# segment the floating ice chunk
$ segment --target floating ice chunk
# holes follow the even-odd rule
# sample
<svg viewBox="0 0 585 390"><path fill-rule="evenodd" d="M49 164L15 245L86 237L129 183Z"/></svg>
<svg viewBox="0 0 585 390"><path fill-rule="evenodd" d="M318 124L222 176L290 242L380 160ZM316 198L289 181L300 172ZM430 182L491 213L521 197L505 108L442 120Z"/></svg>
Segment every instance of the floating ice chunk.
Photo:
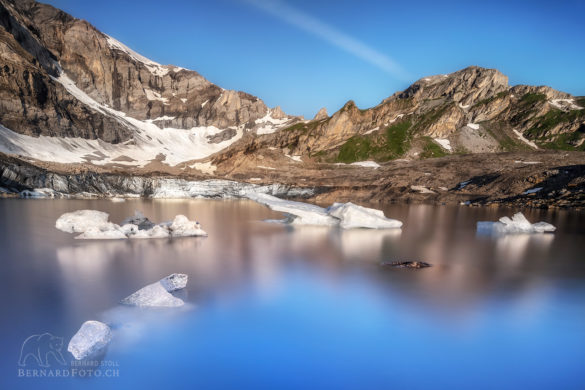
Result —
<svg viewBox="0 0 585 390"><path fill-rule="evenodd" d="M207 233L201 229L199 222L191 221L186 217L182 215L177 215L173 221L154 224L140 212L136 211L135 215L124 220L121 226L108 221L108 214L103 212L92 210L80 210L70 213L63 214L56 222L56 227L63 231L71 233L82 233L75 239L114 239L137 238L162 238L196 236L207 236Z"/></svg>
<svg viewBox="0 0 585 390"><path fill-rule="evenodd" d="M246 196L250 199L267 206L273 210L285 213L288 217L285 222L294 224L305 225L338 226L345 229L358 228L401 228L402 222L385 217L382 211L363 207L350 203L335 203L327 209L314 205L305 203L285 200L267 194L255 193L247 193Z"/></svg>
<svg viewBox="0 0 585 390"><path fill-rule="evenodd" d="M128 237L134 239L153 238L170 238L170 232L168 227L161 225L154 225L151 229L145 230L139 230L134 234Z"/></svg>
<svg viewBox="0 0 585 390"><path fill-rule="evenodd" d="M556 227L551 224L544 222L539 222L532 224L532 229L536 232L538 233L553 232L556 230Z"/></svg>
<svg viewBox="0 0 585 390"><path fill-rule="evenodd" d="M93 210L80 210L63 214L56 220L56 228L67 233L82 233L86 231L90 228L94 228L104 224L107 224L109 215L104 212Z"/></svg>
<svg viewBox="0 0 585 390"><path fill-rule="evenodd" d="M120 228L123 233L127 236L134 235L138 233L139 229L137 225L133 224L125 224L120 227Z"/></svg>
<svg viewBox="0 0 585 390"><path fill-rule="evenodd" d="M187 284L188 280L188 275L175 273L164 278L159 281L168 292L171 292L185 288Z"/></svg>
<svg viewBox="0 0 585 390"><path fill-rule="evenodd" d="M137 291L131 295L123 299L121 302L123 304L142 307L176 307L184 305L184 301L170 294L160 282L157 282L150 285L148 285Z"/></svg>
<svg viewBox="0 0 585 390"><path fill-rule="evenodd" d="M301 225L316 225L335 226L339 224L339 220L329 215L325 209L318 206L305 203L285 200L266 194L251 192L245 195L250 199L267 206L273 210L285 213L289 218L290 223Z"/></svg>
<svg viewBox="0 0 585 390"><path fill-rule="evenodd" d="M391 219L385 217L383 211L364 207L349 202L347 203L335 203L326 210L332 216L340 220L339 226L344 229L361 228L381 229L394 228L401 228L402 222L397 220Z"/></svg>
<svg viewBox="0 0 585 390"><path fill-rule="evenodd" d="M127 305L143 307L176 307L184 305L184 301L174 296L169 292L184 288L186 286L188 278L186 274L172 274L156 282L146 286L127 297L120 302Z"/></svg>
<svg viewBox="0 0 585 390"><path fill-rule="evenodd" d="M186 216L182 215L177 215L169 227L172 237L204 236L207 236L207 233L201 229L199 222L194 221L190 221Z"/></svg>
<svg viewBox="0 0 585 390"><path fill-rule="evenodd" d="M522 213L516 213L512 218L506 217L500 218L499 222L477 222L477 233L497 235L506 234L533 233L555 232L556 227L546 222L530 223Z"/></svg>
<svg viewBox="0 0 585 390"><path fill-rule="evenodd" d="M68 351L71 352L75 359L80 360L90 356L101 350L108 345L112 338L112 334L109 326L101 322L92 320L84 322L78 331L71 339L68 345Z"/></svg>
<svg viewBox="0 0 585 390"><path fill-rule="evenodd" d="M109 222L100 225L88 227L83 233L75 237L75 239L126 239L127 236L119 225Z"/></svg>

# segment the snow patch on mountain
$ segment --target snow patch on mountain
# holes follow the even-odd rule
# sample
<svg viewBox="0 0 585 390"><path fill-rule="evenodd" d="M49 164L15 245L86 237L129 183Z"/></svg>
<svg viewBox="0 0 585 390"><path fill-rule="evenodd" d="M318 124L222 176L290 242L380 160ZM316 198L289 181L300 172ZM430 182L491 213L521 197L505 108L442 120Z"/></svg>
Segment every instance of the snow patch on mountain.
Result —
<svg viewBox="0 0 585 390"><path fill-rule="evenodd" d="M538 147L534 142L529 140L523 136L524 135L515 129L513 129L514 134L518 137L518 139L535 149L538 149Z"/></svg>
<svg viewBox="0 0 585 390"><path fill-rule="evenodd" d="M127 54L135 60L144 64L150 72L156 76L162 77L168 73L169 67L164 66L149 59L145 57L134 51L122 43L118 41L112 37L105 34L107 42L109 47L113 49L119 50ZM173 69L178 72L184 68L177 69Z"/></svg>
<svg viewBox="0 0 585 390"><path fill-rule="evenodd" d="M564 111L577 110L583 109L584 108L580 106L575 103L574 99L554 99L549 101L549 105L550 104L554 107Z"/></svg>
<svg viewBox="0 0 585 390"><path fill-rule="evenodd" d="M207 138L223 131L213 126L194 127L190 129L160 128L151 120L141 121L97 102L80 89L75 84L66 74L62 73L59 78L52 78L61 84L78 100L92 109L113 118L134 131L134 139L120 144L111 144L103 141L78 138L41 136L35 137L20 134L0 125L0 151L9 154L15 154L40 160L64 163L92 163L98 165L112 164L142 167L162 155L164 163L172 166L188 161L202 159L231 145L243 136L243 128L239 127L235 136L219 143L210 143ZM155 120L168 120L172 117L162 117Z"/></svg>
<svg viewBox="0 0 585 390"><path fill-rule="evenodd" d="M374 161L362 161L358 162L355 162L350 164L350 165L355 166L359 166L363 167L372 168L376 169L380 167L380 165Z"/></svg>
<svg viewBox="0 0 585 390"><path fill-rule="evenodd" d="M266 115L263 117L255 120L256 124L261 126L256 131L257 135L271 134L283 127L283 125L290 121L290 117L285 117L281 119L277 119L272 116L272 111L274 110L269 109Z"/></svg>
<svg viewBox="0 0 585 390"><path fill-rule="evenodd" d="M452 148L448 139L434 138L433 140L437 143L444 149L450 151L452 151Z"/></svg>

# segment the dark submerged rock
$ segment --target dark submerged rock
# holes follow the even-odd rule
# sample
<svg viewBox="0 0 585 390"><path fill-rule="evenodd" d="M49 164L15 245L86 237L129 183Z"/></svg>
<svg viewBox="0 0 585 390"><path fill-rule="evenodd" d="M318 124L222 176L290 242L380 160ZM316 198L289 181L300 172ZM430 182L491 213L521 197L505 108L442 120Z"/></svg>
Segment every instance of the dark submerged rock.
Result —
<svg viewBox="0 0 585 390"><path fill-rule="evenodd" d="M425 268L433 266L432 265L428 263L420 261L394 261L392 262L385 262L381 264L384 266L389 266L395 268L405 268L418 269Z"/></svg>

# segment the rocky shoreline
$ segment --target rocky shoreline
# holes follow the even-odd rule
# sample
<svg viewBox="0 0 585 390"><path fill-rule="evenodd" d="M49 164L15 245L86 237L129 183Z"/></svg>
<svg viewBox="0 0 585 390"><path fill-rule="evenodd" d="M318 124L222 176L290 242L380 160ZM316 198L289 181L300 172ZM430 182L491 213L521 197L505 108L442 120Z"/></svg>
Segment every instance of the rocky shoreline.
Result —
<svg viewBox="0 0 585 390"><path fill-rule="evenodd" d="M389 162L377 168L311 163L298 164L295 169L282 169L263 176L253 170L247 172L234 170L219 177L188 172L179 175L163 170L138 170L128 173L95 166L63 165L50 167L45 163L26 161L9 155L0 155L0 196L96 198L119 197L176 198L240 198L243 192L252 190L288 199L301 199L319 204L350 201L366 204L399 203L418 203L479 206L513 206L517 208L562 208L585 209L585 153L531 152L452 156L434 159Z"/></svg>

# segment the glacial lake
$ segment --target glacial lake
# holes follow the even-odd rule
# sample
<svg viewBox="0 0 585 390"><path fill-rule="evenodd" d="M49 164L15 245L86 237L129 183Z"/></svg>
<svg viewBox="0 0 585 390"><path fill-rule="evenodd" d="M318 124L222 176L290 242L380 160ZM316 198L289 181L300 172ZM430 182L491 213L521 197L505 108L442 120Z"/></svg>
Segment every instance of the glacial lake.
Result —
<svg viewBox="0 0 585 390"><path fill-rule="evenodd" d="M550 222L559 228L555 234L494 237L476 235L476 223L510 215L516 210L418 205L390 205L384 208L386 215L404 221L403 231L342 230L316 227L290 227L262 221L282 218L281 214L247 200L129 200L120 204L105 200L37 200L0 199L0 295L2 300L0 389L127 389L131 388L250 389L553 389L585 389L585 213L533 210L523 211L529 220ZM49 371L74 372L66 344L84 321L112 319L121 324L101 361L100 377L32 377L38 365L30 358L24 367L18 365L22 344L29 336L47 333L65 339L62 351L66 366L50 358ZM210 236L199 238L111 241L84 241L54 228L55 220L63 213L80 209L107 211L116 224L139 209L155 222L170 220L179 213L199 221ZM187 289L176 294L188 303L183 309L134 310L117 305L120 300L140 288L174 272L189 274ZM381 261L420 260L434 264L431 268L412 270L381 266Z"/></svg>

